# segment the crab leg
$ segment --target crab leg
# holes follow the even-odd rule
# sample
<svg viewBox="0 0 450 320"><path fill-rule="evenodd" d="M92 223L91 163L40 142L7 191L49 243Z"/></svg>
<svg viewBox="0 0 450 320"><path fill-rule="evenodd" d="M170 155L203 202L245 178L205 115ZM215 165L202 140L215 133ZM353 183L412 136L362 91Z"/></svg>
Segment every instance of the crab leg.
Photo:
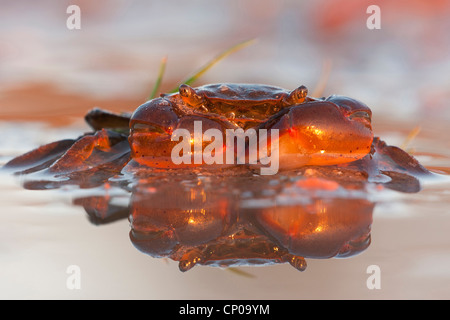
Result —
<svg viewBox="0 0 450 320"><path fill-rule="evenodd" d="M37 171L42 169L51 164L69 149L75 142L75 140L70 139L66 139L44 145L40 147L22 155L13 159L6 164L5 164L4 168L8 170L11 169L19 169L21 170L16 172L29 173Z"/></svg>
<svg viewBox="0 0 450 320"><path fill-rule="evenodd" d="M117 131L128 132L129 128L129 123L131 115L127 114L116 114L111 112L96 108L94 108L85 116L85 120L93 130L97 131L103 129L113 129Z"/></svg>
<svg viewBox="0 0 450 320"><path fill-rule="evenodd" d="M58 172L73 171L75 167L79 170L89 169L89 165L86 161L92 154L94 150L108 151L111 145L106 130L102 129L93 135L87 135L83 137L73 144L71 148L57 161L48 169L52 172Z"/></svg>

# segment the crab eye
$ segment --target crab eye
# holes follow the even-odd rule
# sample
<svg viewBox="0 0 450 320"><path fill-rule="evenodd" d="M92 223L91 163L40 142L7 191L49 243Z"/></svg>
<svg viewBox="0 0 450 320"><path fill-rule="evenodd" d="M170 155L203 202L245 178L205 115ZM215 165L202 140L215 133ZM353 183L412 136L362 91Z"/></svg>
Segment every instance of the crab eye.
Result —
<svg viewBox="0 0 450 320"><path fill-rule="evenodd" d="M290 92L289 97L290 101L294 104L298 104L304 102L305 99L308 93L308 89L304 86L303 85L295 89Z"/></svg>
<svg viewBox="0 0 450 320"><path fill-rule="evenodd" d="M179 86L179 92L182 97L188 97L192 95L193 91L193 89L189 86L185 84L183 84Z"/></svg>
<svg viewBox="0 0 450 320"><path fill-rule="evenodd" d="M308 91L308 89L304 86L303 85L294 90L295 91L295 95L298 100L304 99L307 95Z"/></svg>
<svg viewBox="0 0 450 320"><path fill-rule="evenodd" d="M185 104L192 107L200 107L203 102L203 100L201 96L197 93L195 89L185 84L183 84L179 86L179 93L181 97Z"/></svg>

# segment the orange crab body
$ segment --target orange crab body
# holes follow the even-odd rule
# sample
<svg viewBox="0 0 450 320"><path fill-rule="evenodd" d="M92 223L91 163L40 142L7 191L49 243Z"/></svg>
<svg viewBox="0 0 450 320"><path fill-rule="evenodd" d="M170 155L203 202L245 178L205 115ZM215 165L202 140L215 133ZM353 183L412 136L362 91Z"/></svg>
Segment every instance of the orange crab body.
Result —
<svg viewBox="0 0 450 320"><path fill-rule="evenodd" d="M10 161L4 167L22 173L41 171L56 175L70 176L66 180L53 183L57 184L77 182L86 187L100 184L122 173L124 168L129 168L134 172L149 170L197 169L206 170L224 169L232 175L272 165L268 160L277 162L276 170L269 174L274 174L281 170L298 170L307 166L320 167L323 172L334 166L351 167L367 172L367 177L396 173L429 174L416 160L400 149L388 146L373 136L371 124L371 111L365 104L351 98L335 95L319 99L307 96L307 90L303 85L291 91L272 86L253 84L214 84L194 88L181 84L178 93L164 95L146 102L135 110L133 114L114 114L95 108L84 117L95 132L82 135L77 139L59 141L43 146ZM235 136L230 144L228 132L244 132L242 136ZM176 132L185 132L184 139L177 139ZM181 156L184 161L174 161L174 154Z"/></svg>
<svg viewBox="0 0 450 320"><path fill-rule="evenodd" d="M220 139L222 143L215 141L214 151L223 157L220 162L224 164L231 164L226 154L231 148L224 143L230 138L225 133L235 130L247 132L254 130L258 138L261 130L267 130L268 138L265 145L246 143L246 150L240 151L233 147L233 163L237 163L240 157L248 157L251 152L261 154L262 149L267 148L264 154L271 154L271 151L277 149L280 169L289 169L306 165L328 165L345 163L360 159L369 153L373 137L370 121L371 113L370 109L362 103L346 97L332 96L326 99L315 99L307 97L307 89L302 86L292 91L288 91L277 87L261 85L237 84L219 84L193 88L182 84L179 93L168 95L149 101L138 108L131 117L129 140L133 159L139 163L149 167L170 168L206 165L205 161L196 161L196 151L202 153L214 142L206 142L202 137L213 129L223 133ZM189 138L192 145L190 152L192 159L180 166L171 159L172 151L178 143L174 141L173 133L180 129L191 134ZM201 131L198 135L195 129L195 122L201 122ZM277 135L270 134L276 129ZM257 162L262 159L258 155Z"/></svg>

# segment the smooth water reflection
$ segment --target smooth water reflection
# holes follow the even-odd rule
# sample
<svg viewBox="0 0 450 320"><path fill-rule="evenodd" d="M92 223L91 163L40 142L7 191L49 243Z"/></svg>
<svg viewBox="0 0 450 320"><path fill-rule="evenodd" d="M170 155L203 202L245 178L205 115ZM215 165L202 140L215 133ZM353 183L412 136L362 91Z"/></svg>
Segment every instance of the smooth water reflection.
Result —
<svg viewBox="0 0 450 320"><path fill-rule="evenodd" d="M74 203L83 205L93 223L105 223L128 217L131 225L130 238L136 248L155 258L169 258L179 262L180 270L187 271L197 264L215 266L265 265L285 262L302 271L306 268L306 258L348 257L363 251L370 245L370 228L375 204L366 198L364 193L335 186L341 190L325 190L334 182L314 178L284 177L282 183L275 179L233 177L225 180L219 177L190 175L192 176L157 177L140 181L132 189L128 208L113 205L113 198L108 196L94 196L76 199Z"/></svg>
<svg viewBox="0 0 450 320"><path fill-rule="evenodd" d="M373 199L389 190L405 193L417 193L421 190L419 178L430 179L436 178L407 153L378 139L374 140L371 153L362 159L343 166L305 167L281 172L273 176L256 175L248 166L236 166L225 170L218 168L161 170L145 167L130 159L130 148L125 136L114 132L106 132L112 145L106 150L95 150L79 163L77 142L93 137L87 134L76 140L67 139L48 144L9 161L3 168L22 177L24 188L32 190L41 190L76 187L88 197L72 191L74 204L82 205L94 224L103 224L122 219L128 219L131 227L130 238L136 248L154 258L168 258L178 262L180 271L186 271L197 265L225 267L247 265L264 265L288 263L300 271L306 270L307 259L320 259L336 257L349 257L362 252L369 246L373 210L376 203Z"/></svg>
<svg viewBox="0 0 450 320"><path fill-rule="evenodd" d="M444 297L448 295L445 283L448 279L446 258L448 238L446 230L448 197L448 179L420 179L423 190L417 189L417 178L405 176L380 177L369 183L354 173L346 172L344 178L333 180L327 171L302 170L265 178L249 173L238 176L216 175L198 172L187 174L151 174L137 169L109 179L108 183L86 179L73 184L65 177L43 179L43 175L33 174L3 179L2 200L3 256L5 296L70 297L207 298L275 298ZM65 268L72 263L80 265L83 272L83 292L70 292L65 287L66 275ZM382 272L382 289L378 294L366 288L366 267L372 264L380 265ZM449 158L418 155L427 167L445 167ZM179 273L175 265L165 262L174 260L183 270L198 266L186 273ZM109 290L112 274L118 290ZM268 266L263 268L229 268L243 266ZM32 190L22 190L17 181ZM241 271L239 275L219 270ZM89 223L80 213L86 210ZM350 259L327 259L333 257L350 257ZM302 270L307 265L306 271L299 274L295 268ZM419 146L428 140L416 140ZM220 268L208 268L201 265L216 266ZM276 289L267 291L268 286Z"/></svg>

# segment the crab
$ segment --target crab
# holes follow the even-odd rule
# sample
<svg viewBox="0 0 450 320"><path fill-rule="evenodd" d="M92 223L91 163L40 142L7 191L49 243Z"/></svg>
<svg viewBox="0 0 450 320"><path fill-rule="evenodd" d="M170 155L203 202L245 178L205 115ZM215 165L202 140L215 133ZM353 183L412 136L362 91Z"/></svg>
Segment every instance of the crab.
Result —
<svg viewBox="0 0 450 320"><path fill-rule="evenodd" d="M304 85L290 91L268 85L236 84L216 84L193 88L184 84L179 87L179 93L160 97L140 106L131 117L129 142L133 159L141 164L153 167L170 168L175 167L171 158L171 151L176 145L171 136L176 129L186 129L192 133L195 121L202 120L203 135L210 129L217 129L224 133L228 130L233 130L254 128L258 132L262 129L270 130L275 129L279 130L279 136L277 140L279 151L279 164L281 169L300 167L306 165L325 165L345 163L359 159L369 153L373 137L370 122L371 111L367 106L355 100L346 97L334 96L324 99L314 99L307 96L307 89ZM208 146L203 144L203 150Z"/></svg>
<svg viewBox="0 0 450 320"><path fill-rule="evenodd" d="M294 170L308 166L319 167L359 165L363 171L360 161L364 159L364 166L371 169L370 174L375 176L386 172L394 171L402 173L429 173L414 158L398 148L389 146L373 136L371 124L371 110L363 103L348 97L333 95L326 98L313 98L308 96L306 87L302 86L290 91L275 86L248 84L213 84L194 88L182 83L178 93L164 94L141 105L131 114L116 114L98 109L91 110L84 118L94 131L75 139L62 140L42 146L7 163L4 167L23 173L40 172L69 176L75 181L83 176L82 183L100 183L121 172L124 167L137 166L159 170L167 170L199 168L206 171L213 169L203 162L177 165L172 162L171 152L176 143L171 136L176 129L192 130L196 121L201 121L203 133L212 128L225 132L229 129L278 129L279 162L280 170ZM224 171L230 166L223 166ZM272 145L276 139L271 139ZM203 143L202 148L208 147Z"/></svg>

